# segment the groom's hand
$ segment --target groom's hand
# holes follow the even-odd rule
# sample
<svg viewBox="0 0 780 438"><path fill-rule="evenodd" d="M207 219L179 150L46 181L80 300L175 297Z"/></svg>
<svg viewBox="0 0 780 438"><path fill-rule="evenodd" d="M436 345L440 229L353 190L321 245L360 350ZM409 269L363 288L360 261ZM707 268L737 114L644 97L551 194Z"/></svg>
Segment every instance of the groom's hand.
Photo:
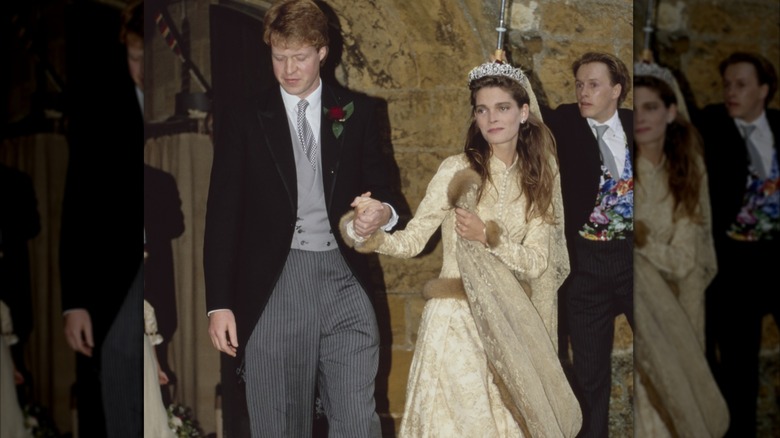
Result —
<svg viewBox="0 0 780 438"><path fill-rule="evenodd" d="M212 343L216 349L236 358L238 344L236 332L236 327L235 318L233 312L229 310L221 310L213 312L209 317L209 332Z"/></svg>
<svg viewBox="0 0 780 438"><path fill-rule="evenodd" d="M367 238L383 225L387 224L391 216L391 211L389 207L377 200L371 198L371 192L367 192L356 198L351 205L354 209L355 213L355 218L353 222L354 229L357 235L363 238Z"/></svg>
<svg viewBox="0 0 780 438"><path fill-rule="evenodd" d="M67 312L64 316L64 332L67 342L72 349L89 357L92 357L92 350L94 346L93 339L93 332L89 313L83 309L75 309Z"/></svg>

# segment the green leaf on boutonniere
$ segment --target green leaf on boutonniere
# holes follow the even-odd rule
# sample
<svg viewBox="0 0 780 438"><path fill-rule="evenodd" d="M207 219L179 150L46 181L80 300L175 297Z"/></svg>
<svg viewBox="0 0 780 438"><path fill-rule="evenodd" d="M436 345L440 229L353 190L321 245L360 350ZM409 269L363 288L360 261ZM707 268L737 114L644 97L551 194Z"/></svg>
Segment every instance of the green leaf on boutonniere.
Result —
<svg viewBox="0 0 780 438"><path fill-rule="evenodd" d="M344 129L343 123L344 124L354 112L354 102L350 102L343 107L336 106L329 108L323 108L323 113L332 123L332 130L336 138L339 138Z"/></svg>
<svg viewBox="0 0 780 438"><path fill-rule="evenodd" d="M343 109L345 114L343 120L346 121L351 116L354 111L354 104L355 103L351 102L346 105L345 105Z"/></svg>
<svg viewBox="0 0 780 438"><path fill-rule="evenodd" d="M332 130L336 138L340 138L339 137L343 131L344 128L342 123L337 121L335 121L332 126Z"/></svg>

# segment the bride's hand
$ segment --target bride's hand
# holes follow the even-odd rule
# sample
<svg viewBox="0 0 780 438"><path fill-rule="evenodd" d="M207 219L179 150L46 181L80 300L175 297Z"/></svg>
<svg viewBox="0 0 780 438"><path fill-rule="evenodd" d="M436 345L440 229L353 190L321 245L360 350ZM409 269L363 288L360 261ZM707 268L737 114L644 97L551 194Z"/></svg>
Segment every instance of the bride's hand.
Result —
<svg viewBox="0 0 780 438"><path fill-rule="evenodd" d="M486 231L486 227L484 223L478 215L462 208L456 208L455 227L456 233L463 238L470 241L477 241L485 245L487 244Z"/></svg>
<svg viewBox="0 0 780 438"><path fill-rule="evenodd" d="M375 199L371 198L371 192L366 192L355 198L351 205L354 209L355 215L353 226L356 234L362 238L366 238L372 234L383 225L387 223L391 215L390 208L379 201Z"/></svg>
<svg viewBox="0 0 780 438"><path fill-rule="evenodd" d="M158 380L160 385L164 385L169 383L169 379L166 373L158 367Z"/></svg>
<svg viewBox="0 0 780 438"><path fill-rule="evenodd" d="M24 377L14 366L13 372L13 376L14 384L16 385L20 385L24 383Z"/></svg>

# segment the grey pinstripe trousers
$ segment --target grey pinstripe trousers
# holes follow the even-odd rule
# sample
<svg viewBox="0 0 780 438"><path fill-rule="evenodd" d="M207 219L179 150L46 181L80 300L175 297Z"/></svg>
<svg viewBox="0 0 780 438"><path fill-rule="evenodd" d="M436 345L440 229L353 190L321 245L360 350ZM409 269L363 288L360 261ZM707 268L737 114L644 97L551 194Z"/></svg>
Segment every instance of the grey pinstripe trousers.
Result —
<svg viewBox="0 0 780 438"><path fill-rule="evenodd" d="M291 250L280 278L247 344L245 364L247 399L252 437L296 437L311 438L316 384L327 417L329 437L381 437L379 418L375 411L374 384L378 366L379 332L372 304L338 250L319 252Z"/></svg>

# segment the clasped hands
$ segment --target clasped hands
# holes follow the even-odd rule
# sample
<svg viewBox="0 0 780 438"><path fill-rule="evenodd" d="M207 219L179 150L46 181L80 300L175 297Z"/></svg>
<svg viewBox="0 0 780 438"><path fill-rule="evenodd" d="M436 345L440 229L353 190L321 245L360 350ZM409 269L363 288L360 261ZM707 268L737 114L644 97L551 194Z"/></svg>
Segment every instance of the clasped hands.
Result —
<svg viewBox="0 0 780 438"><path fill-rule="evenodd" d="M365 192L354 199L350 206L354 208L355 216L353 220L353 227L356 234L362 238L367 238L382 226L389 222L391 215L391 208L377 200L371 198L371 192Z"/></svg>
<svg viewBox="0 0 780 438"><path fill-rule="evenodd" d="M353 226L356 234L362 238L366 238L375 232L381 225L386 223L390 216L389 207L370 197L371 193L367 192L355 198L351 205L354 209L355 215L353 222ZM470 241L477 241L485 245L487 241L485 224L478 215L468 210L461 208L456 208L455 227L456 233L463 238Z"/></svg>

